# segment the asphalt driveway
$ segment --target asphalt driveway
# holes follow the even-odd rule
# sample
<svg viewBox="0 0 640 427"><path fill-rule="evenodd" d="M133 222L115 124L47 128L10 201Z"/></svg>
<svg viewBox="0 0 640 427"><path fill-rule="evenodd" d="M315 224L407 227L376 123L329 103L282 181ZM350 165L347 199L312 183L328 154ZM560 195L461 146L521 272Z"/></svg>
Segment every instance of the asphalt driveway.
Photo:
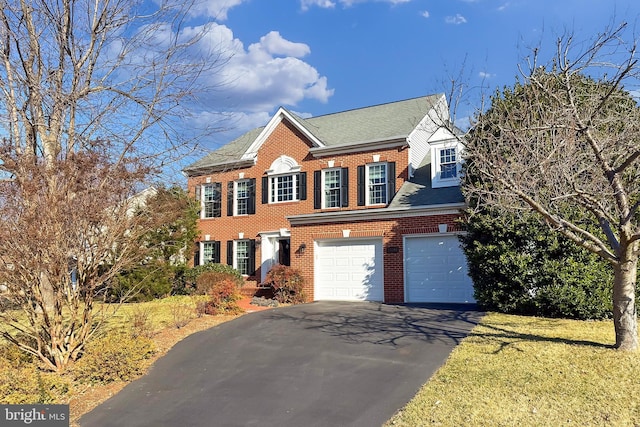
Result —
<svg viewBox="0 0 640 427"><path fill-rule="evenodd" d="M450 352L482 317L482 313L468 306L439 306L389 305L374 303L349 303L318 302L310 304L274 309L245 315L235 320L193 335L180 342L163 358L159 359L147 375L125 387L122 391L80 419L81 427L195 426L293 426L380 426L408 401L446 359Z"/></svg>

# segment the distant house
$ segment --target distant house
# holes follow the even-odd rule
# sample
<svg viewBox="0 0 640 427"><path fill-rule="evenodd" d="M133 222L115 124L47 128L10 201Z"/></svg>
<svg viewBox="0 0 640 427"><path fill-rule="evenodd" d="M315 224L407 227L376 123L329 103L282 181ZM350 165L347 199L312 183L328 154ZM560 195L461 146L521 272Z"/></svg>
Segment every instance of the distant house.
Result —
<svg viewBox="0 0 640 427"><path fill-rule="evenodd" d="M473 302L473 286L466 272L466 260L456 238L461 228L456 221L465 203L459 187L462 146L457 138L438 124L449 117L444 95L432 95L310 118L302 118L281 107L266 125L245 134L187 167L188 189L201 203L200 232L194 263L222 262L233 266L245 276L248 286L256 286L263 282L267 271L275 264L290 265L302 271L306 279L308 296L313 300L366 300L390 302Z"/></svg>

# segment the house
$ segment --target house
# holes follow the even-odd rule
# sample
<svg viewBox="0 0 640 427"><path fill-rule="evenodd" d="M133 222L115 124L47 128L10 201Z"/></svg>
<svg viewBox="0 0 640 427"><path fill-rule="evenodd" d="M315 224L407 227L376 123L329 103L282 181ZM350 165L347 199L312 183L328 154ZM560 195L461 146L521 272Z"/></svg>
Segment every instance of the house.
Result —
<svg viewBox="0 0 640 427"><path fill-rule="evenodd" d="M473 302L473 286L466 272L466 260L456 238L461 229L457 221L464 203L459 184L462 144L439 124L449 116L445 96L438 94L304 119L281 107L264 127L250 131L184 169L188 179L188 191L201 201L200 232L194 263L220 262L232 265L244 275L249 286L261 285L269 269L277 263L300 269L305 278L307 294L311 300L368 300L392 303L413 302Z"/></svg>

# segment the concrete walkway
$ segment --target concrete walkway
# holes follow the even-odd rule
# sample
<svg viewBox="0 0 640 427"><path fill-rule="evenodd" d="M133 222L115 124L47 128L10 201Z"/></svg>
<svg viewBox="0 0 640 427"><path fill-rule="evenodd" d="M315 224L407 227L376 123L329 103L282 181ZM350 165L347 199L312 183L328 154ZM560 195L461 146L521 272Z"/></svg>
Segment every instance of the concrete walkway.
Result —
<svg viewBox="0 0 640 427"><path fill-rule="evenodd" d="M235 320L193 335L180 342L165 356L158 361L146 376L128 385L118 394L80 419L81 427L134 426L184 426L188 427L233 426L306 426L380 426L408 401L446 359L451 351L480 319L483 314L468 306L401 306L373 303L316 303L279 308L247 314Z"/></svg>

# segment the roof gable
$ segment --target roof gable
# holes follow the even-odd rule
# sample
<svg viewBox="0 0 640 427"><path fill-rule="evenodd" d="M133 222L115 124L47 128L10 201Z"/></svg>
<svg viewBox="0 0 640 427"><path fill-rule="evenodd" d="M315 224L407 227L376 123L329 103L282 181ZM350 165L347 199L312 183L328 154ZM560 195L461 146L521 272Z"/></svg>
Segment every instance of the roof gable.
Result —
<svg viewBox="0 0 640 427"><path fill-rule="evenodd" d="M241 157L242 160L254 159L260 148L279 124L285 119L295 127L308 138L315 147L325 147L325 144L313 134L301 123L299 118L282 107L280 107L274 116L270 120L268 124L266 125Z"/></svg>

